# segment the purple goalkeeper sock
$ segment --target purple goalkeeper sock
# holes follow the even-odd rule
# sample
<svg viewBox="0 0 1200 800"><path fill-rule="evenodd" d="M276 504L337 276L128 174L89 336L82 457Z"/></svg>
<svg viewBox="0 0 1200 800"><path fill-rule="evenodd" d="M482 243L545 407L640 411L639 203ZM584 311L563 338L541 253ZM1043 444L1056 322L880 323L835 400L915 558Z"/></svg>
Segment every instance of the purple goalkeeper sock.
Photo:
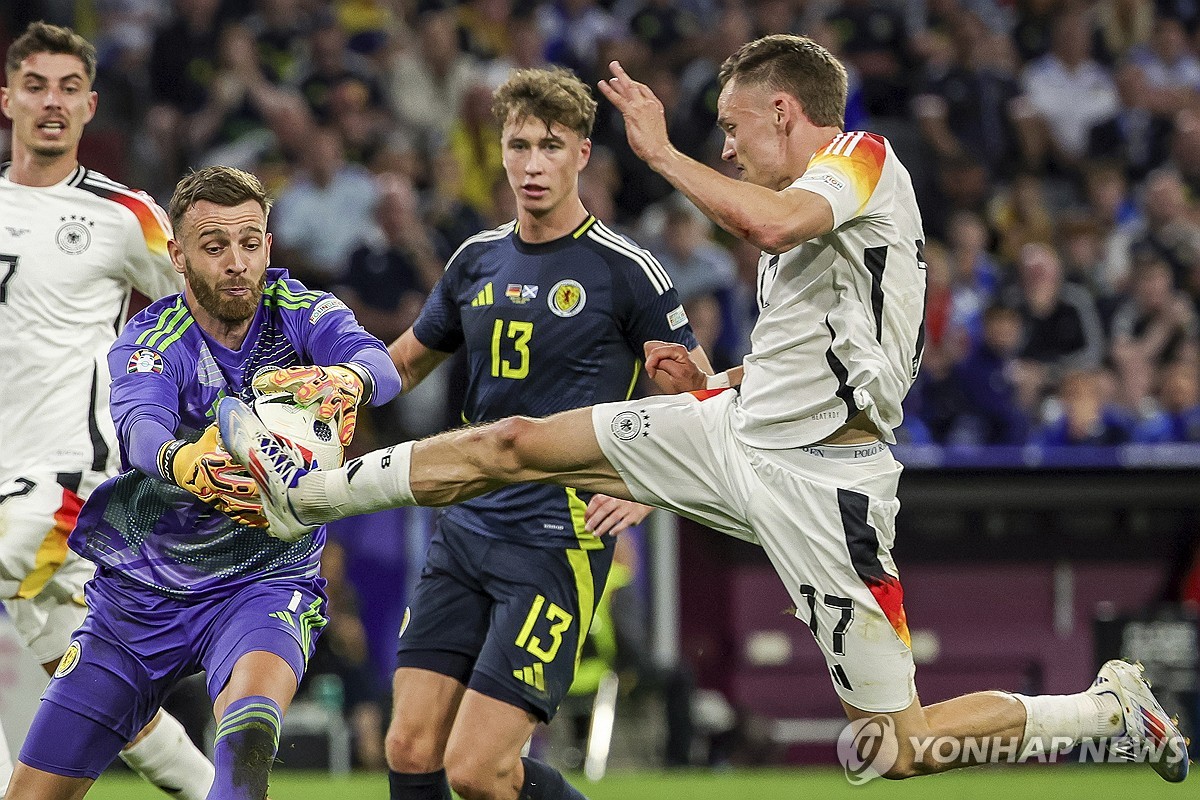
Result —
<svg viewBox="0 0 1200 800"><path fill-rule="evenodd" d="M519 800L588 800L585 796L567 782L561 773L545 763L523 756L524 774L524 782L519 794Z"/></svg>
<svg viewBox="0 0 1200 800"><path fill-rule="evenodd" d="M214 751L215 780L206 800L263 800L266 794L269 774L278 747L282 718L281 709L272 699L262 696L250 696L236 700L228 706L217 728Z"/></svg>

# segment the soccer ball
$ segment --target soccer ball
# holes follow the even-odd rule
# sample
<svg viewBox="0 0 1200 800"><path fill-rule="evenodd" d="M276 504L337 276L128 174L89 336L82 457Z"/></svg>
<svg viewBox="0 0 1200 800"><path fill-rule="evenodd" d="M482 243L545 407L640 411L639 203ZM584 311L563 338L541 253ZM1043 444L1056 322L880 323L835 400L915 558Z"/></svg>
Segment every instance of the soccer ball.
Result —
<svg viewBox="0 0 1200 800"><path fill-rule="evenodd" d="M254 410L265 426L277 440L289 447L302 459L307 467L318 469L332 469L341 466L344 457L343 450L337 435L329 424L317 419L313 410L295 404L292 395L285 392L262 395L254 400Z"/></svg>

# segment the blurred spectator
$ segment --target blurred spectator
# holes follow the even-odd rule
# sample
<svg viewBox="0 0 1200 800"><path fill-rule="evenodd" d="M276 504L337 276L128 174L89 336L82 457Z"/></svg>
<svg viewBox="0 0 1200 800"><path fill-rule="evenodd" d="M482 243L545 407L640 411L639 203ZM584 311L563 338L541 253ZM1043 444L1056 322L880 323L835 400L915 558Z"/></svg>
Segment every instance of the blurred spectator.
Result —
<svg viewBox="0 0 1200 800"><path fill-rule="evenodd" d="M953 60L942 70L927 74L924 92L915 98L913 108L924 139L941 159L972 155L985 161L993 178L1010 175L1019 158L1019 140L1008 110L1021 91L1011 69L1011 55L1006 51L1007 39L986 29L979 18L970 14L961 14L953 28Z"/></svg>
<svg viewBox="0 0 1200 800"><path fill-rule="evenodd" d="M329 288L341 281L352 252L376 234L373 216L377 201L376 181L364 167L345 163L341 138L335 129L320 126L312 129L304 154L303 169L282 192L269 219L274 236L275 261L311 288Z"/></svg>
<svg viewBox="0 0 1200 800"><path fill-rule="evenodd" d="M514 29L510 24L515 16L528 16L514 14L513 0L464 0L457 7L457 20L460 33L465 39L466 51L482 62L501 58L522 45L518 40L521 29Z"/></svg>
<svg viewBox="0 0 1200 800"><path fill-rule="evenodd" d="M438 235L438 256L444 263L448 261L455 250L467 239L487 227L485 216L463 200L464 195L462 170L458 161L449 150L442 149L435 155L430 166L429 187L425 194L425 219ZM496 179L507 188L507 177L502 174ZM515 218L515 205L512 216L503 221ZM492 196L494 203L496 195L493 191Z"/></svg>
<svg viewBox="0 0 1200 800"><path fill-rule="evenodd" d="M619 33L612 16L594 0L551 0L538 5L538 19L546 44L546 54L549 61L572 69L587 82L598 73L600 45L603 41L619 37Z"/></svg>
<svg viewBox="0 0 1200 800"><path fill-rule="evenodd" d="M1082 212L1068 212L1059 217L1058 244L1062 258L1065 280L1087 290L1095 300L1104 330L1108 332L1114 311L1123 298L1124 281L1120 293L1105 283L1104 241L1101 235L1101 229L1091 217Z"/></svg>
<svg viewBox="0 0 1200 800"><path fill-rule="evenodd" d="M1016 361L1022 337L1022 318L1015 309L997 304L988 307L983 314L983 333L981 339L963 361L953 368L953 378L962 388L966 407L954 421L954 428L948 440L960 444L1020 445L1024 443L1029 429L1028 411L1034 398L1023 397L1015 378L1018 367Z"/></svg>
<svg viewBox="0 0 1200 800"><path fill-rule="evenodd" d="M952 292L950 313L953 323L964 332L972 343L977 343L982 335L982 318L984 309L989 306L999 291L1001 268L988 251L988 231L981 217L977 213L957 212L950 220L948 232Z"/></svg>
<svg viewBox="0 0 1200 800"><path fill-rule="evenodd" d="M1136 441L1148 443L1180 442L1200 442L1200 371L1195 358L1184 358L1169 364L1163 369L1158 393L1159 413L1143 421L1135 431L1134 437Z"/></svg>
<svg viewBox="0 0 1200 800"><path fill-rule="evenodd" d="M911 77L911 44L903 16L896 4L879 0L843 0L826 18L836 33L842 57L855 67L862 79L865 106L869 115L891 117L904 115L908 106Z"/></svg>
<svg viewBox="0 0 1200 800"><path fill-rule="evenodd" d="M474 59L460 48L454 11L435 5L420 12L416 21L417 43L406 46L394 55L388 67L387 92L389 105L398 122L416 136L420 148L427 153L435 151L445 145L468 88L478 81L478 74Z"/></svg>
<svg viewBox="0 0 1200 800"><path fill-rule="evenodd" d="M1175 288L1170 267L1153 251L1141 250L1135 258L1130 289L1131 293L1115 313L1112 325L1112 358L1122 379L1135 370L1151 372L1175 360L1197 358L1197 313L1186 294Z"/></svg>
<svg viewBox="0 0 1200 800"><path fill-rule="evenodd" d="M1130 190L1128 179L1120 166L1111 162L1092 162L1084 172L1084 187L1086 207L1081 213L1097 226L1101 244L1101 265L1095 275L1097 286L1103 287L1100 296L1113 296L1123 291L1128 279L1130 260L1130 246L1140 224L1137 207Z"/></svg>
<svg viewBox="0 0 1200 800"><path fill-rule="evenodd" d="M499 56L481 64L482 80L493 90L505 81L512 70L521 69L541 68L548 65L545 40L535 15L531 10L514 11L506 23L508 47ZM503 2L506 0L486 0L486 2Z"/></svg>
<svg viewBox="0 0 1200 800"><path fill-rule="evenodd" d="M505 174L500 142L501 130L491 111L492 89L483 82L472 85L465 93L461 110L450 132L449 152L457 163L460 182L460 198L483 217L491 212L491 185Z"/></svg>
<svg viewBox="0 0 1200 800"><path fill-rule="evenodd" d="M333 0L333 6L338 24L347 35L347 47L352 51L372 58L384 51L391 35L399 35L402 26L400 16L405 4L394 3L390 0Z"/></svg>
<svg viewBox="0 0 1200 800"><path fill-rule="evenodd" d="M1020 78L1028 107L1030 127L1035 134L1027 139L1030 154L1034 164L1048 163L1062 170L1073 170L1086 152L1088 133L1092 125L1112 116L1119 106L1116 90L1108 71L1090 56L1090 29L1086 13L1081 10L1066 10L1057 16L1054 25L1051 51L1026 65Z"/></svg>
<svg viewBox="0 0 1200 800"><path fill-rule="evenodd" d="M1088 370L1068 372L1062 380L1058 396L1061 406L1061 417L1044 425L1036 437L1039 444L1050 446L1079 445L1115 445L1127 443L1131 437L1123 416L1109 400L1106 382L1100 372Z"/></svg>
<svg viewBox="0 0 1200 800"><path fill-rule="evenodd" d="M1144 217L1142 230L1134 237L1134 247L1145 247L1157 252L1170 266L1177 286L1188 285L1192 273L1200 267L1200 224L1194 219L1192 204L1186 193L1186 188L1179 173L1170 167L1164 167L1150 173L1143 184L1142 205Z"/></svg>
<svg viewBox="0 0 1200 800"><path fill-rule="evenodd" d="M1178 112L1174 119L1174 127L1171 145L1171 166L1177 170L1187 189L1188 194L1193 198L1200 197L1200 112L1191 108Z"/></svg>
<svg viewBox="0 0 1200 800"><path fill-rule="evenodd" d="M1127 61L1118 66L1115 75L1115 83L1121 103L1112 116L1091 126L1087 142L1087 157L1093 159L1107 159L1122 162L1130 179L1138 180L1168 159L1171 125L1170 120L1154 112L1150 104L1151 96L1142 66Z"/></svg>
<svg viewBox="0 0 1200 800"><path fill-rule="evenodd" d="M278 81L293 84L298 80L305 51L305 39L312 22L301 0L256 0L257 11L245 19L245 24L255 38L258 50L259 60Z"/></svg>
<svg viewBox="0 0 1200 800"><path fill-rule="evenodd" d="M1008 187L998 190L991 199L988 210L989 220L998 240L996 248L1001 259L1010 264L1016 263L1020 259L1023 248L1032 243L1050 244L1054 239L1055 229L1054 214L1047 201L1044 182L1035 174L1030 172L1021 172L1016 175Z"/></svg>
<svg viewBox="0 0 1200 800"><path fill-rule="evenodd" d="M1200 58L1189 48L1188 35L1180 20L1166 15L1160 15L1155 22L1150 44L1137 47L1130 56L1145 72L1150 106L1159 112L1168 114L1189 106L1195 107L1200 100Z"/></svg>
<svg viewBox="0 0 1200 800"><path fill-rule="evenodd" d="M428 293L442 274L443 264L434 243L435 236L421 219L418 194L409 179L399 176L387 176L380 179L380 188L374 216L380 234L352 252L343 282L337 288L337 293L354 312L357 319L368 331L386 343L394 341L414 322Z"/></svg>
<svg viewBox="0 0 1200 800"><path fill-rule="evenodd" d="M372 64L368 59L348 49L346 34L330 15L323 15L315 19L307 38L307 57L298 67L298 82L300 90L317 120L323 124L336 122L339 103L369 110L380 117L384 116L384 101L381 87ZM348 93L351 97L338 97Z"/></svg>
<svg viewBox="0 0 1200 800"><path fill-rule="evenodd" d="M732 290L735 280L735 265L728 251L710 241L711 224L705 215L682 194L675 193L643 215L644 246L652 252L670 276L699 341L714 364L721 363L732 365L728 342L722 341L724 321L732 315Z"/></svg>
<svg viewBox="0 0 1200 800"><path fill-rule="evenodd" d="M1043 56L1048 52L1051 46L1055 16L1063 5L1061 0L1015 0L1016 19L1012 32L1012 38L1022 63L1027 63Z"/></svg>
<svg viewBox="0 0 1200 800"><path fill-rule="evenodd" d="M643 0L640 7L633 14L629 21L629 32L639 40L665 64L675 70L692 57L699 54L698 44L699 40L700 22L691 11L674 0Z"/></svg>
<svg viewBox="0 0 1200 800"><path fill-rule="evenodd" d="M680 150L697 159L709 163L719 163L722 135L716 124L716 104L720 89L717 79L717 73L721 63L743 43L752 39L752 19L747 8L739 4L729 4L722 8L714 24L700 35L703 44L701 53L681 71L679 91L677 139L672 139Z"/></svg>
<svg viewBox="0 0 1200 800"><path fill-rule="evenodd" d="M1125 58L1135 47L1144 46L1149 40L1154 27L1155 11L1153 0L1099 0L1095 6L1096 34L1096 55L1106 64L1113 64Z"/></svg>
<svg viewBox="0 0 1200 800"><path fill-rule="evenodd" d="M1025 373L1017 377L1023 391L1032 392L1053 388L1065 372L1076 370L1091 370L1098 367L1104 354L1104 336L1094 299L1081 286L1065 283L1060 258L1048 245L1030 244L1022 249L1018 267L1019 283L1006 291L1005 302L1017 309L1022 319L1022 335L1020 355Z"/></svg>
<svg viewBox="0 0 1200 800"><path fill-rule="evenodd" d="M275 144L269 121L285 107L299 105L300 99L290 91L277 87L260 62L253 35L244 25L232 24L224 27L219 35L217 68L204 108L188 117L184 139L192 164L222 163L252 170L261 155Z"/></svg>
<svg viewBox="0 0 1200 800"><path fill-rule="evenodd" d="M160 175L151 188L168 194L188 164L187 154L183 142L189 127L189 117L200 112L209 102L210 86L217 72L219 25L218 13L220 0L175 0L176 13L172 21L155 35L149 62L149 92L152 105L147 115L146 128L154 147L148 154L158 168L147 173Z"/></svg>

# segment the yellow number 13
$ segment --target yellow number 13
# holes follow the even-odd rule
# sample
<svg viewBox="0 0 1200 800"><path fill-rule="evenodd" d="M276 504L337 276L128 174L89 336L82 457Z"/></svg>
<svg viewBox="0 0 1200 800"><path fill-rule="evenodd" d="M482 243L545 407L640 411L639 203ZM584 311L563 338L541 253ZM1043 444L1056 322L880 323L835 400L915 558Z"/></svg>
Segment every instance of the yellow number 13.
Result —
<svg viewBox="0 0 1200 800"><path fill-rule="evenodd" d="M508 321L507 334L503 333L505 320L497 319L494 324L491 345L492 362L491 373L492 377L500 377L512 379L525 379L529 374L530 355L528 343L532 335L533 323L525 321ZM516 358L511 360L501 355L501 343L504 338L511 340L511 346Z"/></svg>
<svg viewBox="0 0 1200 800"><path fill-rule="evenodd" d="M545 663L552 661L559 650L563 639L563 634L569 627L573 619L572 615L553 602L546 607L546 598L540 594L535 597L525 621L515 643ZM535 624L543 617L551 623L548 631L549 641L546 647L539 637L531 635Z"/></svg>

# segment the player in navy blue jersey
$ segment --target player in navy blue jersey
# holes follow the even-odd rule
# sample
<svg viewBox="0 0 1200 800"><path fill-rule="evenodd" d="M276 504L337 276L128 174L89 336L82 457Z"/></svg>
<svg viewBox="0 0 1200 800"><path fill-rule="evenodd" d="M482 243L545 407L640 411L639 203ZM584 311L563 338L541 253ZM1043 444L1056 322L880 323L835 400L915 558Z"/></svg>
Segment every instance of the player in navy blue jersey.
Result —
<svg viewBox="0 0 1200 800"><path fill-rule="evenodd" d="M465 798L574 798L582 796L548 765L519 755L537 722L550 720L573 680L579 653L612 561L611 546L596 534L615 533L645 518L647 506L543 484L521 483L448 509L441 514L423 573L405 615L394 682L394 712L386 743L393 800L449 798L447 783ZM502 125L503 160L518 207L517 220L468 239L453 256L413 327L388 348L408 390L453 352L465 347L469 374L463 414L470 424L491 421L515 414L538 417L599 402L628 399L633 390L647 343L667 341L685 346L706 366L670 278L653 256L590 215L578 196L578 175L588 162L595 103L587 87L568 71L557 69L518 71L494 93L493 113Z"/></svg>
<svg viewBox="0 0 1200 800"><path fill-rule="evenodd" d="M324 582L318 572L324 529L289 544L268 535L253 481L220 447L213 417L221 397L252 398L255 387L286 388L314 405L348 443L359 398L382 403L399 392L398 377L382 343L360 328L345 305L329 294L310 291L279 269L268 269L271 238L266 231L267 199L256 177L229 167L210 167L183 178L171 200L170 215L177 238L168 245L173 264L185 277L185 293L158 300L132 320L110 350L111 404L125 471L100 485L85 504L68 544L99 567L86 588L88 613L48 687L15 769L7 798L77 799L157 709L166 692L181 678L205 669L217 724L214 783L208 798L262 800L277 745L282 715L293 696L320 628L326 624Z"/></svg>

